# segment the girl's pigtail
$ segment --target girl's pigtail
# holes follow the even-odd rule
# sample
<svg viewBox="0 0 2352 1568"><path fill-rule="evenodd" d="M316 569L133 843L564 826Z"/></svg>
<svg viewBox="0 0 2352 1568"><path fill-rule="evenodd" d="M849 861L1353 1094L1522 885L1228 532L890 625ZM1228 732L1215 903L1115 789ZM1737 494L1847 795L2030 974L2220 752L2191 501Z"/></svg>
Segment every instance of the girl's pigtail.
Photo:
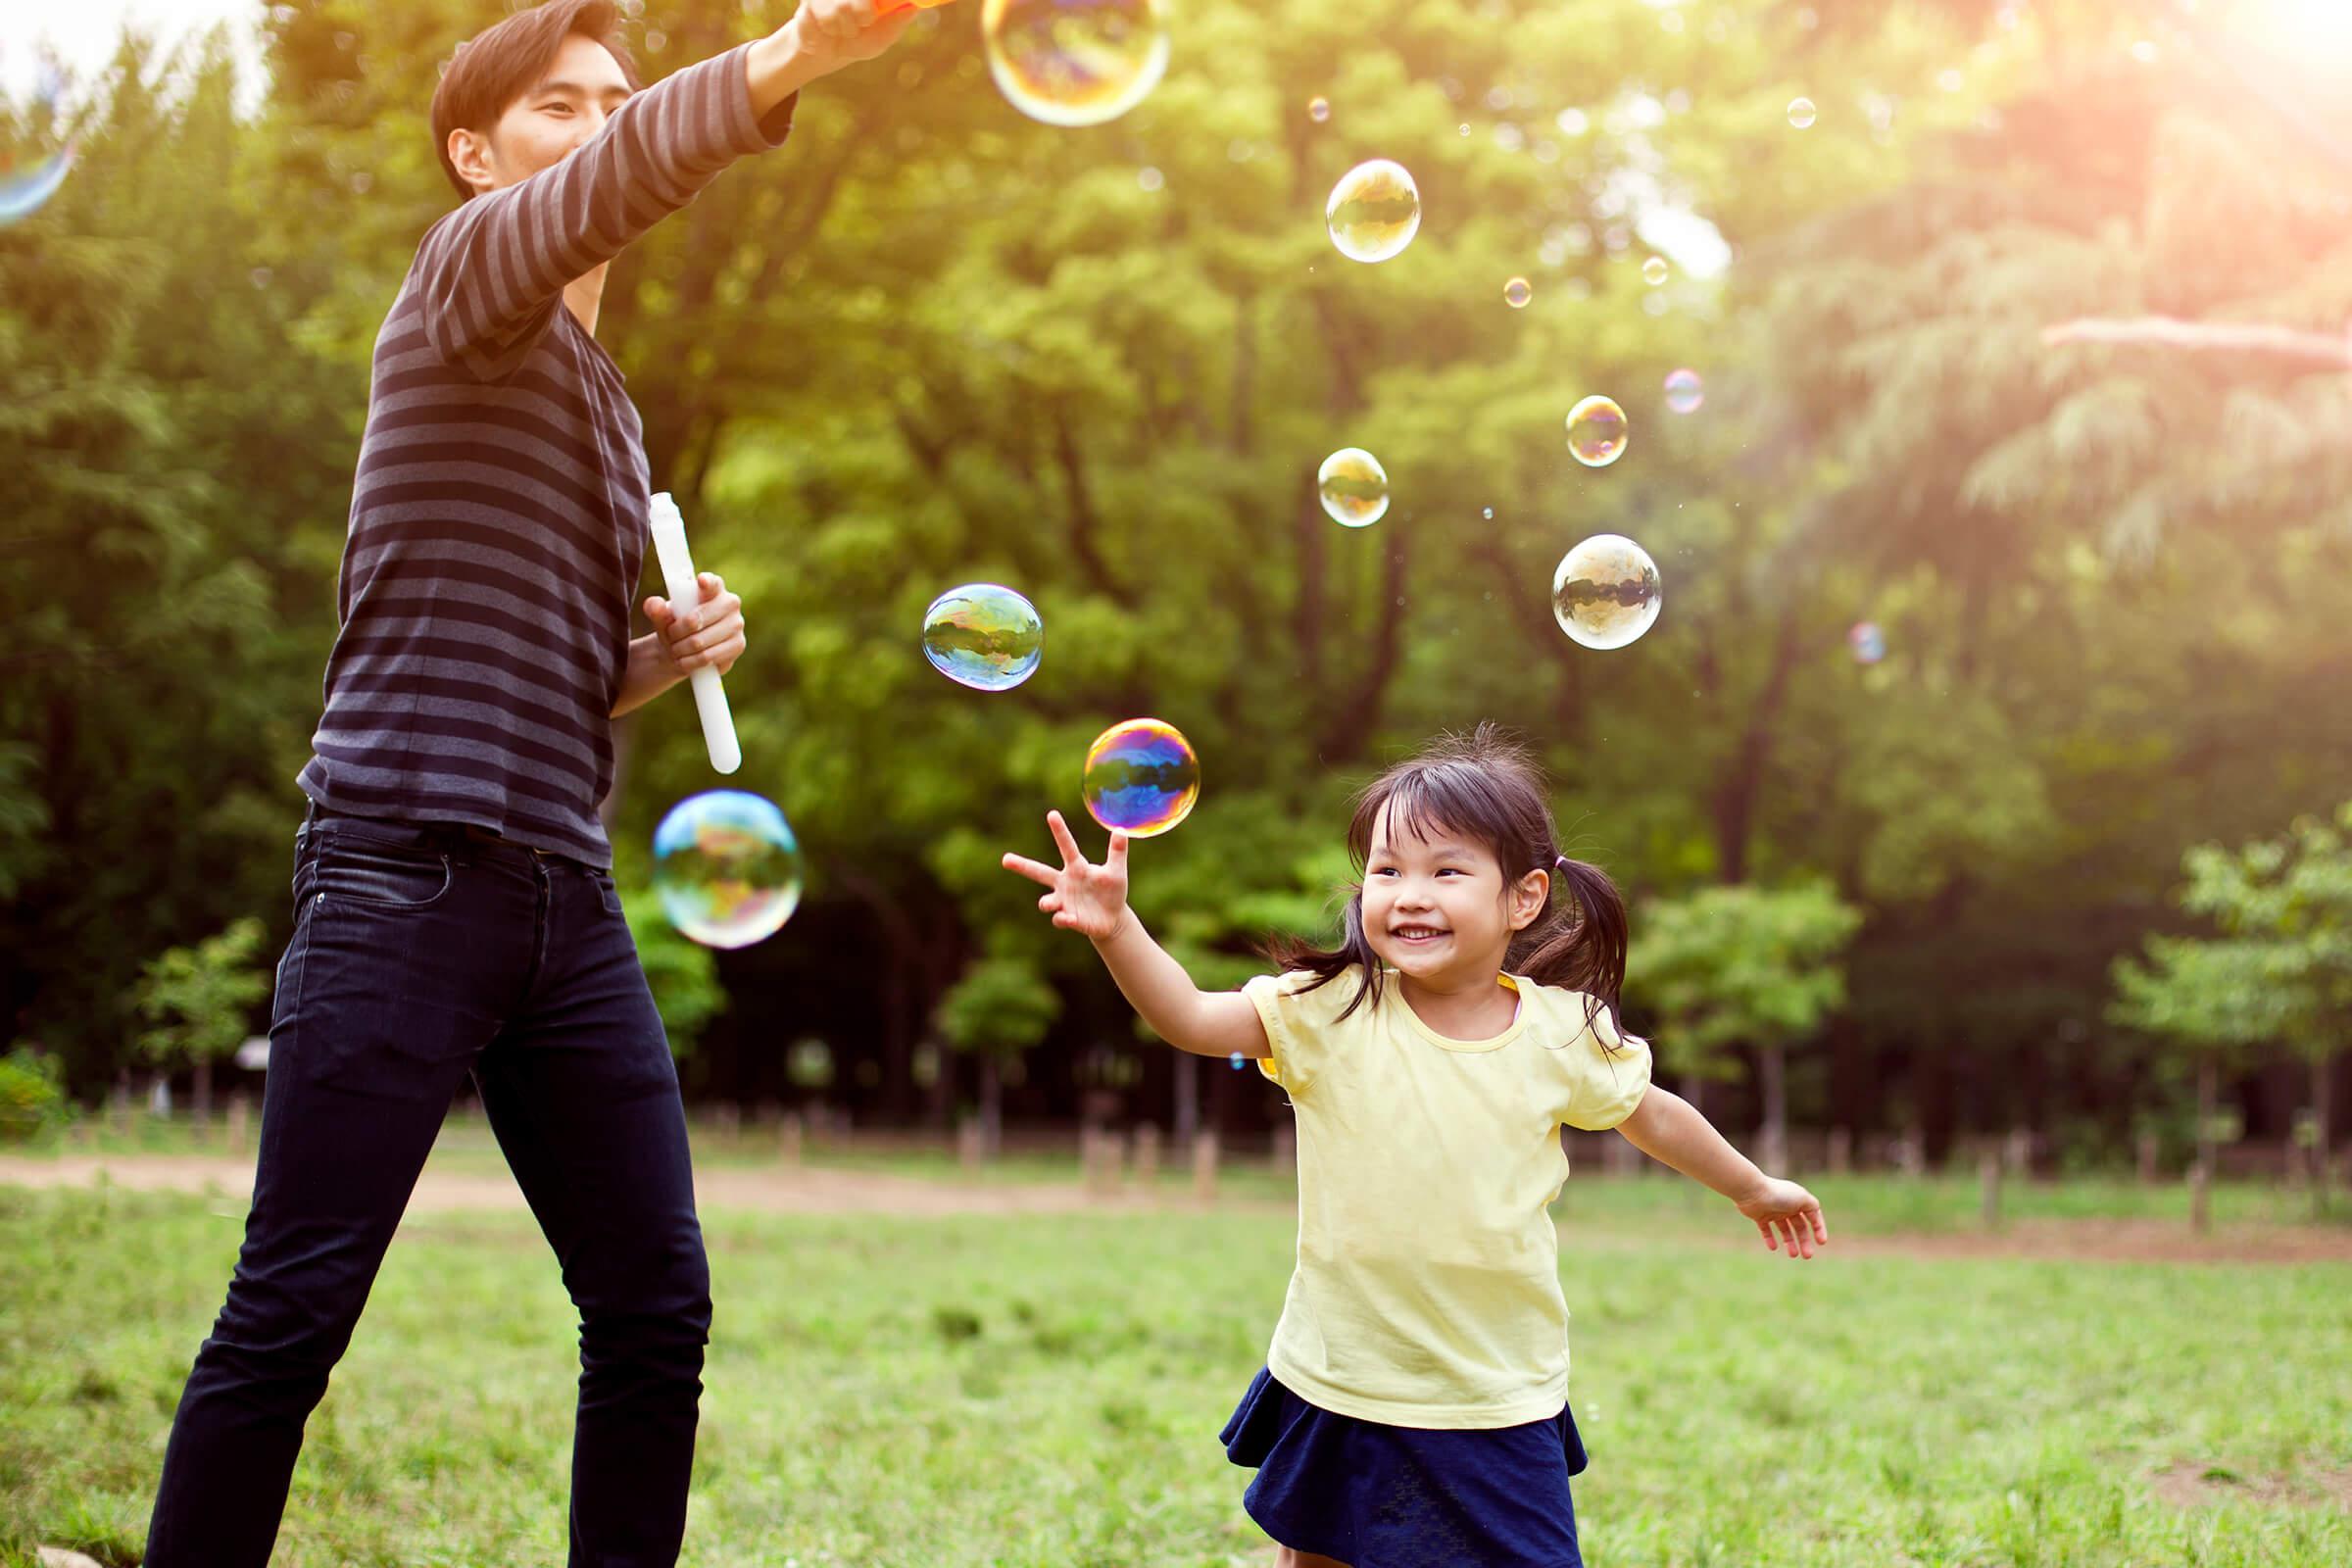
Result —
<svg viewBox="0 0 2352 1568"><path fill-rule="evenodd" d="M1544 922L1551 932L1522 960L1519 971L1540 983L1580 991L1588 997L1586 1026L1591 1029L1605 1006L1617 1034L1623 1035L1620 997L1626 965L1629 924L1625 902L1613 881L1598 867L1557 854L1550 868L1554 881L1552 916ZM1603 1038L1603 1050L1617 1050Z"/></svg>

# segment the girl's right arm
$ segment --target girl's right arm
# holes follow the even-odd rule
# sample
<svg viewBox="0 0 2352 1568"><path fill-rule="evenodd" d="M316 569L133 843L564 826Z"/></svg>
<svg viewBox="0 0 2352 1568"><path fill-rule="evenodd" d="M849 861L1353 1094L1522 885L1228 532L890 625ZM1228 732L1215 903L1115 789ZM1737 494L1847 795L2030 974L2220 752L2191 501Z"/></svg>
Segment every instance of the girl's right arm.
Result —
<svg viewBox="0 0 2352 1568"><path fill-rule="evenodd" d="M1202 1055L1264 1057L1272 1053L1253 1003L1239 992L1204 993L1196 987L1180 964L1153 940L1126 903L1128 836L1114 830L1104 863L1088 862L1059 813L1053 811L1047 820L1064 861L1059 869L1008 853L1001 863L1050 889L1038 902L1056 926L1087 934L1128 1002L1153 1030L1178 1049Z"/></svg>

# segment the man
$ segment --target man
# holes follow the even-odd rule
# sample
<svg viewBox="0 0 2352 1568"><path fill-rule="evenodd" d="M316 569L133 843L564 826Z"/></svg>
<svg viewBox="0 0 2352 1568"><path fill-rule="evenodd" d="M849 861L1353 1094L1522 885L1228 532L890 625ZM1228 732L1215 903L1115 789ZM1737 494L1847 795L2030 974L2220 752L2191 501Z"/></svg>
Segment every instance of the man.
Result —
<svg viewBox="0 0 2352 1568"><path fill-rule="evenodd" d="M639 91L610 0L547 0L460 47L432 101L432 128L461 205L429 229L379 335L340 583L341 628L326 670L324 711L300 782L313 808L296 843L296 932L279 965L254 1200L226 1302L185 1387L168 1446L145 1560L153 1568L264 1564L270 1554L308 1413L322 1396L455 1090L470 1073L511 1166L556 1254L581 1320L568 1560L575 1566L674 1563L682 1535L710 1306L677 1078L615 892L597 806L612 784L611 721L706 664L725 670L745 647L740 601L710 575L695 612L648 600L654 634L630 641L628 612L648 536L649 477L637 414L593 331L611 259L738 159L782 143L800 86L894 43L912 11L876 19L874 0L808 0L780 30Z"/></svg>

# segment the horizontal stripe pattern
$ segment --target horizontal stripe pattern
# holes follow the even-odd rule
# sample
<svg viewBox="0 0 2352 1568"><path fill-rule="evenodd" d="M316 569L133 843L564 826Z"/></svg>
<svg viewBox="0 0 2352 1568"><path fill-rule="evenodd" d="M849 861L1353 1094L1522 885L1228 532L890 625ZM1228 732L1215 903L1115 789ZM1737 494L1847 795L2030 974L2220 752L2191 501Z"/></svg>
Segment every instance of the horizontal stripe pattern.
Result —
<svg viewBox="0 0 2352 1568"><path fill-rule="evenodd" d="M620 105L595 139L532 179L466 202L429 230L374 343L368 416L358 462L338 596L340 630L325 672L323 712L298 783L321 808L363 815L473 823L529 846L607 867L612 854L596 810L612 785L611 710L625 671L630 606L646 549L650 480L640 421L613 362L563 305L562 290L686 203L736 159L780 145L791 127L790 100L761 122L753 115L742 49L679 72Z"/></svg>

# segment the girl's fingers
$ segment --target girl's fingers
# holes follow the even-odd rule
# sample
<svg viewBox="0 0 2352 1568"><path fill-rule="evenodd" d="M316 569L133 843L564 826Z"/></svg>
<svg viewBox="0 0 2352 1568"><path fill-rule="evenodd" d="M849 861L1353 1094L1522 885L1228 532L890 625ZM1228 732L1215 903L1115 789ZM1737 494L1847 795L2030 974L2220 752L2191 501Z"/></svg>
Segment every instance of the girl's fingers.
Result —
<svg viewBox="0 0 2352 1568"><path fill-rule="evenodd" d="M1126 864L1128 852L1128 834L1114 830L1111 835L1105 862L1106 866L1123 872Z"/></svg>
<svg viewBox="0 0 2352 1568"><path fill-rule="evenodd" d="M1759 1220L1756 1221L1759 1230L1769 1249L1773 1249L1777 1246L1772 1229L1767 1221Z"/></svg>
<svg viewBox="0 0 2352 1568"><path fill-rule="evenodd" d="M1059 897L1057 893L1049 893L1039 898L1038 905L1041 911L1052 912L1057 910L1060 906Z"/></svg>
<svg viewBox="0 0 2352 1568"><path fill-rule="evenodd" d="M1060 813L1056 810L1048 812L1048 825L1063 857L1065 865L1085 864L1085 859Z"/></svg>
<svg viewBox="0 0 2352 1568"><path fill-rule="evenodd" d="M1008 869L1050 887L1057 887L1060 880L1060 873L1058 869L1008 852L1003 858L1002 864Z"/></svg>

